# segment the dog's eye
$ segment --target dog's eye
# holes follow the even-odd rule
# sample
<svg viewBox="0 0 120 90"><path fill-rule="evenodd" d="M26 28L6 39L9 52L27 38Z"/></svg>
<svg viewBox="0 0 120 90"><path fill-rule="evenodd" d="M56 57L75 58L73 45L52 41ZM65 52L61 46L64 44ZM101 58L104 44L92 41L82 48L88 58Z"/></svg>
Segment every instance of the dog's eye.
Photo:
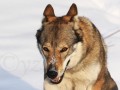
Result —
<svg viewBox="0 0 120 90"><path fill-rule="evenodd" d="M60 52L64 52L68 50L68 49L69 48L65 47L61 49Z"/></svg>
<svg viewBox="0 0 120 90"><path fill-rule="evenodd" d="M49 52L49 49L47 47L43 47L43 49L44 51Z"/></svg>

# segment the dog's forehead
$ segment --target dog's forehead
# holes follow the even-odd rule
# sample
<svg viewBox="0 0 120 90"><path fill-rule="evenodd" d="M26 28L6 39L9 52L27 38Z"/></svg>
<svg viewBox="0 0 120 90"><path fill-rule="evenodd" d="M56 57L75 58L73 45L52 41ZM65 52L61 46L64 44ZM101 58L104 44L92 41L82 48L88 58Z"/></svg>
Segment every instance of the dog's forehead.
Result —
<svg viewBox="0 0 120 90"><path fill-rule="evenodd" d="M74 32L74 31L71 25L67 24L51 24L44 26L43 35L42 34L42 39L44 39L44 42L51 43L53 46L53 44L59 46L57 45L61 46L67 44L68 44L68 45L73 43L76 38Z"/></svg>

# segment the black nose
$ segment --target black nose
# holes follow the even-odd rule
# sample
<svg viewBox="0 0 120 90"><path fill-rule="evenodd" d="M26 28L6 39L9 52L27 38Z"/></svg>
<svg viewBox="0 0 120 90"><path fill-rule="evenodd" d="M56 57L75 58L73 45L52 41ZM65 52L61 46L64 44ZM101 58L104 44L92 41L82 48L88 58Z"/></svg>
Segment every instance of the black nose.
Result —
<svg viewBox="0 0 120 90"><path fill-rule="evenodd" d="M53 70L49 70L51 71L47 71L47 76L52 79L56 78L58 74L58 72Z"/></svg>

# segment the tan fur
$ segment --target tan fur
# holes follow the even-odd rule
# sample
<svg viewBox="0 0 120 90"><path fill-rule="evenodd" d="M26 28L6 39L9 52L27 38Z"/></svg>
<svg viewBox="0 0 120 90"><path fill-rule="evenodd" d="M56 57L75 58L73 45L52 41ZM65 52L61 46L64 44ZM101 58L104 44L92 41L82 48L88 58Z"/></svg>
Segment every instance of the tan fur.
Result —
<svg viewBox="0 0 120 90"><path fill-rule="evenodd" d="M77 14L77 8L75 4L73 4L70 8L67 14L67 15L60 17L56 17L54 13L54 11L51 5L47 6L44 12L45 19L43 19L43 22L42 31L38 31L36 36L37 36L38 43L42 48L41 50L45 57L45 58L47 65L45 69L45 76L50 65L52 64L53 68L59 73L55 79L62 76L64 74L63 78L60 83L56 84L51 82L51 79L47 77L45 78L44 87L45 90L118 90L117 86L113 79L111 77L107 69L106 52L106 46L102 37L98 30L90 20L85 17L78 17ZM46 49L44 51L44 47L48 48L47 52ZM64 48L67 48L64 52L60 50L64 50ZM40 48L39 45L38 48Z"/></svg>

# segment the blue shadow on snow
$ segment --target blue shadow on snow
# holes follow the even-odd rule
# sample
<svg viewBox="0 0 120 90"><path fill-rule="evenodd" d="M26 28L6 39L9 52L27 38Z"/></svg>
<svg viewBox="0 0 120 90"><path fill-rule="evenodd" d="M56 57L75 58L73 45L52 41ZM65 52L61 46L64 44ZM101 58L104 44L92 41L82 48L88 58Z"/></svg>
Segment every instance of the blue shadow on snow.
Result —
<svg viewBox="0 0 120 90"><path fill-rule="evenodd" d="M37 90L30 85L19 78L15 76L14 76L1 68L0 69L0 90Z"/></svg>

